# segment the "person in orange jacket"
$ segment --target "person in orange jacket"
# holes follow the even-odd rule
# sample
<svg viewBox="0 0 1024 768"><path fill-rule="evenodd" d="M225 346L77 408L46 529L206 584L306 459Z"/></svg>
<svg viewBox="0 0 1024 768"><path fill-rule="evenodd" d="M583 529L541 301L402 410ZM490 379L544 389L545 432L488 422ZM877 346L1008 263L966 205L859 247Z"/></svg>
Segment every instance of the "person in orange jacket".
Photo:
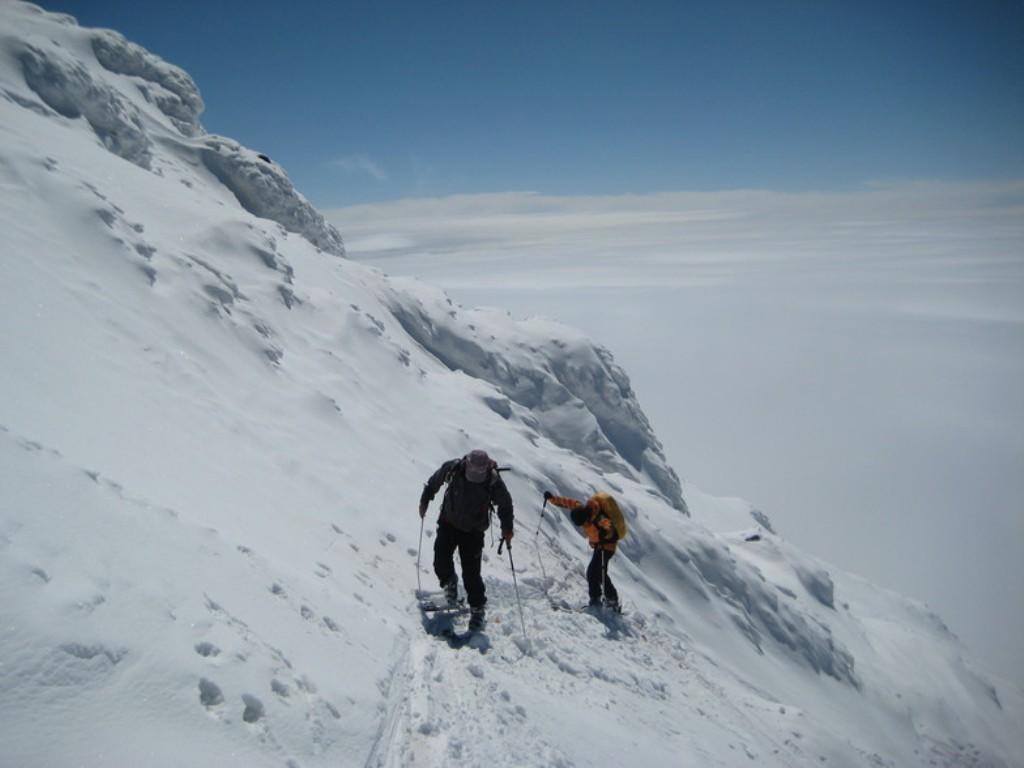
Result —
<svg viewBox="0 0 1024 768"><path fill-rule="evenodd" d="M618 593L608 575L608 563L616 551L619 537L612 520L603 510L595 495L585 502L567 497L556 496L547 491L543 494L545 501L562 508L569 509L572 522L577 526L581 526L590 543L593 553L587 572L590 607L600 607L604 597L604 605L616 612L621 612Z"/></svg>

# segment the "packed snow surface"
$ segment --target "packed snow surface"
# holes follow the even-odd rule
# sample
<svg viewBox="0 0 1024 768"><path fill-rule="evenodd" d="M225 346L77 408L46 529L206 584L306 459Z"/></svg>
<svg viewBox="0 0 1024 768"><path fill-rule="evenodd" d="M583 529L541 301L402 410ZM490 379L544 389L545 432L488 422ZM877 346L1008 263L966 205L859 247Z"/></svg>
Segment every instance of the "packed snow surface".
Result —
<svg viewBox="0 0 1024 768"><path fill-rule="evenodd" d="M928 609L798 552L744 501L712 498L677 480L622 371L603 348L559 324L458 307L436 290L346 261L341 237L293 187L280 167L228 139L206 135L198 120L204 104L190 76L113 32L91 30L25 3L0 3L0 224L3 236L0 360L0 762L14 766L451 766L685 766L1019 766L1024 749L1022 692L973 667L960 643ZM442 461L482 446L505 466L518 522L510 558L487 547L488 625L467 643L444 635L465 619L423 616L416 606L416 587L437 588L429 569L436 502L422 532L416 510L421 484ZM626 602L624 616L580 612L589 549L563 512L541 506L545 489L582 498L603 489L618 497L632 529L610 569Z"/></svg>

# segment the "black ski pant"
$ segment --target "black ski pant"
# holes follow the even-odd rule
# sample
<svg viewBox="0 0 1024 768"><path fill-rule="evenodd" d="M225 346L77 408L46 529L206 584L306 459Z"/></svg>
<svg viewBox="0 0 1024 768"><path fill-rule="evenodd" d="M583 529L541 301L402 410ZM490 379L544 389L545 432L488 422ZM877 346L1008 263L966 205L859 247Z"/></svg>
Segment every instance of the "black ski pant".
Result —
<svg viewBox="0 0 1024 768"><path fill-rule="evenodd" d="M607 602L618 602L618 594L607 573L607 566L614 552L598 548L593 551L593 555L587 570L589 597L591 603L599 603L603 594Z"/></svg>
<svg viewBox="0 0 1024 768"><path fill-rule="evenodd" d="M462 531L443 521L439 521L434 544L434 570L442 588L455 576L454 553L458 550L462 573L462 579L470 607L483 607L486 602L485 589L481 574L481 563L485 537L483 531Z"/></svg>

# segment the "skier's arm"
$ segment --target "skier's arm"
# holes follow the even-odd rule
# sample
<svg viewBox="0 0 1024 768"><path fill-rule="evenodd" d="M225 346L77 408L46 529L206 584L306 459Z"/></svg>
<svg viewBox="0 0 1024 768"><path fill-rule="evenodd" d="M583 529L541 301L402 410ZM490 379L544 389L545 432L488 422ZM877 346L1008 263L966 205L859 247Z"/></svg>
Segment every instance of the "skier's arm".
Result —
<svg viewBox="0 0 1024 768"><path fill-rule="evenodd" d="M509 491L503 481L499 478L495 483L492 489L492 499L496 505L502 532L504 534L512 531L514 519L513 508L513 503Z"/></svg>
<svg viewBox="0 0 1024 768"><path fill-rule="evenodd" d="M447 475L458 459L453 459L444 463L428 480L424 486L420 501L420 509L422 514L433 499L444 482Z"/></svg>
<svg viewBox="0 0 1024 768"><path fill-rule="evenodd" d="M583 502L571 498L552 495L547 499L549 503L565 509L571 509L583 505Z"/></svg>

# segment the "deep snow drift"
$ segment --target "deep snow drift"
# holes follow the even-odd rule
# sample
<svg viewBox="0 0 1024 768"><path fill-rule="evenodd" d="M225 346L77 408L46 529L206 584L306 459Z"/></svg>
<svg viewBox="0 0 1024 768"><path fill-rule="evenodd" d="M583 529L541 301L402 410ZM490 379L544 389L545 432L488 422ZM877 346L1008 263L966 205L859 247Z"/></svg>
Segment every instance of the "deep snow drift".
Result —
<svg viewBox="0 0 1024 768"><path fill-rule="evenodd" d="M1022 693L971 667L960 644L928 609L796 552L742 501L710 498L677 480L627 382L606 351L564 326L456 306L434 289L347 262L341 239L271 161L200 128L201 97L189 76L113 33L86 29L27 4L0 4L0 226L4 231L0 407L0 737L4 765L183 765L592 765L624 760L641 765L1013 766L1024 750ZM478 445L507 465L519 525L513 549L528 639L523 639L508 561L487 549L488 627L470 646L452 649L415 607L419 490L435 466ZM612 567L629 612L622 618L551 610L583 600L586 546L563 514L539 506L545 488L580 497L605 488L620 498L632 529ZM429 524L423 541L426 566L432 540Z"/></svg>

